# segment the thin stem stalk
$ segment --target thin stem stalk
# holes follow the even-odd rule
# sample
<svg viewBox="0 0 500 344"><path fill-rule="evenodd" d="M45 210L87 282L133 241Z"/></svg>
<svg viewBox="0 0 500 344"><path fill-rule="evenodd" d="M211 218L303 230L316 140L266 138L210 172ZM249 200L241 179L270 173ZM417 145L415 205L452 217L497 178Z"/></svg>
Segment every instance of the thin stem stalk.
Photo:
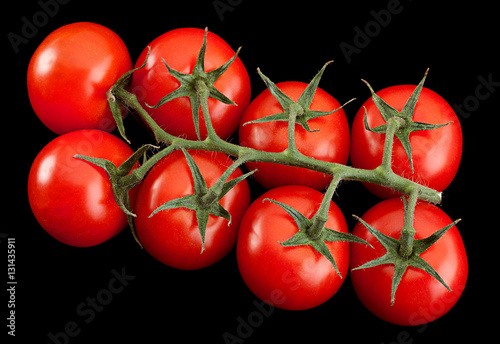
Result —
<svg viewBox="0 0 500 344"><path fill-rule="evenodd" d="M295 132L296 120L297 116L302 109L301 108L301 107L294 103L289 109L288 133L288 148L287 148L293 155L293 153L297 153L299 152L297 146L296 147Z"/></svg>
<svg viewBox="0 0 500 344"><path fill-rule="evenodd" d="M199 99L202 109L204 121L207 131L207 138L213 139L216 137L218 138L213 127L209 112L208 105L208 98L210 93L208 88L205 83L201 80L197 80L195 86Z"/></svg>
<svg viewBox="0 0 500 344"><path fill-rule="evenodd" d="M330 208L330 202L337 187L342 179L340 174L336 174L333 178L329 185L326 191L321 204L317 212L312 220L313 222L311 226L307 229L307 233L310 238L314 239L318 238L321 234L324 227L328 219L328 212Z"/></svg>
<svg viewBox="0 0 500 344"><path fill-rule="evenodd" d="M225 183L233 172L237 170L241 165L245 163L246 160L243 158L239 158L231 164L225 171L216 183L209 189L207 194L203 195L200 200L201 204L207 207L217 200L220 196L223 191L223 188Z"/></svg>
<svg viewBox="0 0 500 344"><path fill-rule="evenodd" d="M403 124L404 120L398 117L393 117L389 119L387 125L387 129L385 137L383 159L380 167L386 172L392 171L392 156L394 137L396 132L400 127Z"/></svg>
<svg viewBox="0 0 500 344"><path fill-rule="evenodd" d="M400 247L399 252L402 257L408 257L412 254L413 250L413 246L414 240L415 230L413 226L415 209L418 198L418 191L419 190L415 189L410 193L408 202L405 206L404 217L404 224L401 233L400 240Z"/></svg>

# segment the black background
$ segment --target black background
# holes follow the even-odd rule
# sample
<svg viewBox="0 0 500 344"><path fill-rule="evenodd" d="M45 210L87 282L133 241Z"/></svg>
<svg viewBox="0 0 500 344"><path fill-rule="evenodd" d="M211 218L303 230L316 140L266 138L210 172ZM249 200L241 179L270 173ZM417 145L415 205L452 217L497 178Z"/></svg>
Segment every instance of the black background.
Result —
<svg viewBox="0 0 500 344"><path fill-rule="evenodd" d="M450 7L438 2L400 0L399 13L392 15L387 25L375 24L374 14L395 1L346 2L290 1L217 1L232 6L220 16L212 1L109 1L73 0L59 5L51 17L38 14L44 10L37 1L3 4L3 56L3 121L3 223L1 231L16 239L16 338L7 336L7 292L0 293L1 337L24 343L52 343L48 334L58 336L61 343L119 343L129 340L139 343L155 342L224 343L223 333L237 334L239 319L256 318L256 298L245 286L238 272L234 250L217 265L198 271L178 271L162 265L138 248L127 230L108 242L93 248L73 248L57 242L42 230L31 213L26 194L26 183L30 166L37 153L56 136L42 125L31 108L26 89L26 72L30 57L43 39L59 26L78 21L91 21L109 27L125 41L134 62L150 41L167 31L180 27L207 27L226 40L234 49L243 46L240 56L251 77L253 98L265 88L256 71L257 66L275 82L293 80L308 82L327 60L336 60L328 69L319 85L342 103L352 98L358 98L345 109L350 122L369 93L360 78L367 79L376 90L392 85L419 82L426 68L431 67L425 86L439 93L452 105L467 102L476 105L467 118L461 117L464 139L463 159L457 177L446 191L442 209L453 219L462 218L459 228L465 243L470 265L468 285L456 306L444 317L426 326L402 327L385 323L369 313L356 298L348 276L338 294L319 308L298 312L275 310L261 320L244 339L244 343L268 343L283 340L367 343L436 343L443 340L455 341L462 339L486 342L488 337L497 337L497 328L492 325L497 300L494 238L499 226L493 222L497 173L494 125L497 121L499 87L493 89L488 99L472 102L480 77L500 80L498 68L498 30L495 2L454 2ZM79 305L108 287L113 271L134 277L88 324L77 311ZM351 228L354 223L349 214L361 215L378 201L357 183L342 185L334 199L343 210ZM354 46L355 27L372 30L370 38L349 63L339 47L342 41ZM16 53L8 39L8 32L22 35L23 17L30 22L37 20L40 25ZM125 123L135 146L151 141L130 116ZM7 239L0 238L0 270L2 289L7 289ZM78 336L66 339L60 335L71 322L76 322Z"/></svg>

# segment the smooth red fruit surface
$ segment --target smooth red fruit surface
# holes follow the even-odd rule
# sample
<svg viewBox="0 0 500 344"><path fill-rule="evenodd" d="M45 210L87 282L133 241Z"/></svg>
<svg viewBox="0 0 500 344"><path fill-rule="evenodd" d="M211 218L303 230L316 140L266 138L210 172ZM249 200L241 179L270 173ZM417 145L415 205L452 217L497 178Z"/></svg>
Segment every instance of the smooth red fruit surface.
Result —
<svg viewBox="0 0 500 344"><path fill-rule="evenodd" d="M132 63L126 46L117 34L105 27L97 24L86 22L80 22L66 25L54 31L42 42L33 55L28 68L27 81L29 97L33 108L40 120L51 130L58 134L62 134L81 129L98 129L110 132L117 128L108 105L106 93L119 77L132 68Z"/></svg>
<svg viewBox="0 0 500 344"><path fill-rule="evenodd" d="M434 244L419 256L432 266L451 289L451 293L437 280L427 273L420 269L408 267L396 291L394 305L391 306L391 285L395 266L391 264L381 265L370 268L351 271L351 279L356 293L363 304L374 314L385 321L406 326L414 326L430 322L440 317L449 311L457 302L465 288L468 272L468 265L466 253L463 242L458 230L455 226L450 229ZM404 210L403 201L398 197L380 202L363 215L362 219L374 228L391 237L399 240L404 219ZM425 202L419 202L416 206L414 218L415 240L424 239L438 230L447 226L453 222L440 208ZM354 245L351 248L350 268L355 268L369 261L384 255L386 251L380 243L368 231L363 224L358 223L353 230L353 234L369 242L375 249L362 245Z"/></svg>
<svg viewBox="0 0 500 344"><path fill-rule="evenodd" d="M89 129L68 133L58 137L52 141L42 149L33 162L28 179L28 195L31 208L40 225L54 238L68 245L80 247L87 247L99 244L113 237L126 227L128 223L126 216L116 203L114 197L108 175L103 169L81 159L73 158L76 154L109 160L118 167L134 153L127 144L118 138L104 131ZM130 202L134 203L137 187L130 191Z"/></svg>
<svg viewBox="0 0 500 344"><path fill-rule="evenodd" d="M245 180L239 183L224 196L219 202L231 215L231 222L229 226L227 219L210 215L206 229L205 244L205 250L201 254L202 244L195 211L184 208L179 208L161 211L150 217L151 213L165 203L171 200L194 194L194 187L192 175L183 152L179 150L170 154L158 162L151 170L141 185L137 200L135 225L137 234L146 251L159 261L169 266L180 269L187 270L199 269L213 264L223 258L235 244L240 222L244 212L250 203L250 194L248 185ZM208 188L215 184L226 168L232 164L232 160L226 154L191 150L189 152L198 166L206 182ZM229 176L229 181L242 175L239 169Z"/></svg>
<svg viewBox="0 0 500 344"><path fill-rule="evenodd" d="M296 142L298 150L307 156L320 160L346 164L349 156L349 128L344 109L340 109L335 113L309 120L308 123L311 130L320 130L313 132L308 132L300 125L296 124ZM269 152L280 152L288 148L288 122L282 121L245 124L250 121L275 114L284 112L277 99L266 89L250 103L242 118L239 131L239 139L242 146ZM261 185L268 189L286 185L304 185L320 190L326 189L331 180L331 176L304 168L259 162L250 162L246 164L250 170L259 169L253 176ZM342 106L338 101L322 89L318 88L313 99L310 109L318 111L332 111ZM294 101L297 101L306 88L307 83L294 82L282 82L275 85Z"/></svg>
<svg viewBox="0 0 500 344"><path fill-rule="evenodd" d="M192 73L204 38L205 31L197 28L182 28L170 31L158 37L149 44L151 51L145 67L135 72L131 89L142 103L146 103L152 106L157 104L163 97L177 89L180 85L179 81L170 74L162 59L173 69L182 73ZM223 139L229 138L237 129L242 114L250 101L251 92L249 75L238 56L228 69L214 84L216 88L234 102L237 106L225 104L212 98L207 101L213 126L217 135ZM182 97L173 100L155 109L147 109L157 124L170 134L195 140L197 139L189 97ZM208 32L205 56L205 73L213 70L223 65L235 55L235 51L221 38L212 32ZM201 109L200 110L200 133L202 140L207 135ZM147 47L136 61L136 67L142 66L148 53Z"/></svg>
<svg viewBox="0 0 500 344"><path fill-rule="evenodd" d="M329 300L341 286L348 272L349 256L349 242L326 242L343 278L339 277L332 265L327 259L310 246L283 247L279 242L283 242L297 233L298 228L292 217L278 205L268 201L262 202L266 198L284 203L292 207L310 219L317 212L323 197L321 193L311 188L303 186L284 186L270 190L253 202L243 217L237 244L237 259L240 272L245 283L254 294L262 300L276 307L291 310L301 310L315 307ZM347 225L343 214L335 204L331 202L326 227L336 231L347 233Z"/></svg>
<svg viewBox="0 0 500 344"><path fill-rule="evenodd" d="M399 139L395 138L393 149L392 166L394 173L439 191L443 191L452 181L456 174L460 163L462 151L462 133L460 123L453 109L443 98L433 91L423 87L417 103L412 121L433 124L443 124L451 121L454 122L434 130L417 131L410 133L410 142L412 150L414 173L412 173L409 160ZM374 169L382 163L385 135L371 132L365 129L364 123L365 109L367 113L368 123L371 129L386 123L371 98L365 102L356 115L353 123L351 135L351 162L354 167L366 169ZM416 87L411 85L402 85L385 88L376 94L397 110L401 111ZM367 183L363 183L371 192L380 197L387 198L400 196L397 192L384 187Z"/></svg>

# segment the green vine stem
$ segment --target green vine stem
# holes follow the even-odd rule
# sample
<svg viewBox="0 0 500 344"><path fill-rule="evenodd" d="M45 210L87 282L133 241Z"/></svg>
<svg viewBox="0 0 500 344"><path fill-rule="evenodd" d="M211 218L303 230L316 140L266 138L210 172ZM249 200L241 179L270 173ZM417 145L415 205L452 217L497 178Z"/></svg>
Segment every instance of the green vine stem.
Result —
<svg viewBox="0 0 500 344"><path fill-rule="evenodd" d="M434 190L402 177L380 166L372 170L360 169L340 164L318 160L304 155L297 150L288 148L282 152L267 152L237 145L220 139L215 133L213 129L208 131L210 133L205 140L190 140L174 136L167 133L156 123L142 106L135 95L122 88L114 88L114 96L120 103L135 111L149 127L153 133L156 140L176 147L181 146L187 149L201 149L207 151L218 151L239 158L243 158L247 161L254 161L267 162L306 168L332 175L340 175L345 180L351 180L376 184L390 188L407 196L414 190L418 190L420 199L437 204L441 203L441 192ZM393 149L384 151L384 161L388 160ZM150 166L142 166L138 169L148 170ZM156 154L163 156L168 155L161 151ZM393 135L386 135L386 137L393 137ZM204 116L208 121L209 116Z"/></svg>

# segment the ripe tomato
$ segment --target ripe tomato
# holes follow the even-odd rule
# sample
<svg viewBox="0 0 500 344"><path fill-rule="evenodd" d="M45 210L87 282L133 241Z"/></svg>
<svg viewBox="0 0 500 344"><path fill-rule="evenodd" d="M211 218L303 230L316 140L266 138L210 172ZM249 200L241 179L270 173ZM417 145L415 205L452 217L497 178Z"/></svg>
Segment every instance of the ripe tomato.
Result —
<svg viewBox="0 0 500 344"><path fill-rule="evenodd" d="M422 270L411 267L407 268L396 291L394 303L391 307L391 286L394 270L394 264L379 265L375 267L351 271L351 278L356 293L360 300L373 314L386 321L400 325L413 326L430 322L440 317L449 311L459 299L465 287L468 273L468 262L463 242L457 227L452 227L435 243L419 256L435 269L452 291L451 293L437 280ZM403 201L398 197L380 202L363 215L362 219L379 231L395 239L399 239L403 225L404 209ZM440 208L425 202L419 202L416 206L414 217L415 240L426 238L438 230L445 227L453 222ZM350 266L354 268L376 258L383 256L386 252L382 245L368 231L363 224L358 223L353 230L353 234L369 242L375 249L362 245L353 245L351 249Z"/></svg>
<svg viewBox="0 0 500 344"><path fill-rule="evenodd" d="M28 180L28 195L31 208L40 225L54 238L66 244L79 247L87 247L99 244L113 237L127 226L127 217L118 206L115 201L108 175L104 170L84 160L72 157L77 154L106 159L118 166L131 156L133 152L127 144L113 135L103 131L90 129L68 133L58 137L45 146L35 159L32 165ZM128 193L133 204L137 192L137 187Z"/></svg>
<svg viewBox="0 0 500 344"><path fill-rule="evenodd" d="M296 124L296 142L298 150L307 156L320 160L345 164L349 156L349 128L344 109L340 109L332 114L312 119L308 121L310 129L320 131L310 132L306 131L301 125ZM288 148L288 122L283 121L243 124L264 117L284 112L278 101L267 88L257 97L250 104L242 117L239 132L240 145L270 152L280 152ZM259 169L253 176L258 182L267 189L287 185L304 185L320 190L325 189L331 181L331 177L322 173L301 168L261 162L251 162L246 164L250 170ZM313 99L310 109L317 111L333 111L341 106L338 101L323 90L318 88ZM282 82L275 85L293 101L297 101L308 85L301 82Z"/></svg>
<svg viewBox="0 0 500 344"><path fill-rule="evenodd" d="M278 187L267 192L260 197L249 207L242 220L237 246L237 260L240 272L245 283L254 294L262 300L276 307L291 310L302 310L318 306L332 297L340 287L348 272L349 256L349 242L326 242L328 247L343 278L339 277L332 265L327 259L310 246L283 247L279 242L283 242L297 233L298 228L292 217L278 205L268 201L262 202L266 198L284 203L292 207L310 219L317 212L323 197L320 192L311 188L299 185ZM347 233L347 225L344 217L339 208L332 201L325 227L341 232Z"/></svg>
<svg viewBox="0 0 500 344"><path fill-rule="evenodd" d="M461 158L462 150L462 135L460 123L451 106L438 94L424 87L417 102L412 121L433 124L442 124L454 121L447 125L433 130L417 131L410 133L410 142L412 150L414 173L412 173L410 163L406 153L399 139L395 138L394 143L392 163L393 171L399 175L442 192L453 180L457 172ZM364 119L366 107L368 123L371 128L386 124L372 99L370 98L361 107L354 118L351 135L351 162L354 167L366 169L374 169L382 163L385 135L371 132L365 129ZM385 88L376 94L397 110L401 111L416 87L411 85L402 85ZM392 190L378 185L363 183L371 192L382 198L397 197L399 194Z"/></svg>
<svg viewBox="0 0 500 344"><path fill-rule="evenodd" d="M170 74L162 59L173 69L182 73L192 73L204 38L205 31L197 28L182 28L167 32L154 40L147 46L152 49L145 67L134 72L132 87L132 92L136 94L139 100L150 105L156 105L163 97L177 89L180 85L179 81ZM228 69L214 84L216 88L234 102L237 106L225 104L209 97L208 104L212 123L216 133L223 139L229 138L237 129L242 113L250 101L250 81L247 71L238 56ZM192 116L191 104L188 97L182 97L173 100L155 109L147 109L157 124L170 134L195 140L197 137ZM205 59L205 71L208 72L222 66L234 56L235 52L224 40L212 32L208 32ZM207 135L202 113L200 108L200 135L202 139ZM136 67L142 66L148 53L147 47L136 61Z"/></svg>
<svg viewBox="0 0 500 344"><path fill-rule="evenodd" d="M175 151L159 161L151 170L141 185L137 199L135 211L136 215L135 224L137 234L146 251L159 261L169 266L185 270L199 269L213 264L223 258L235 244L240 222L244 212L250 203L250 193L248 185L245 180L239 183L224 196L219 202L231 215L231 222L229 226L227 219L210 215L206 229L205 244L205 250L200 255L202 244L195 211L184 208L179 208L160 211L150 218L151 213L163 204L171 200L194 194L194 185L192 175L184 155L182 151ZM224 154L193 150L189 152L198 166L209 188L214 184L233 161ZM242 175L239 169L230 176L229 181Z"/></svg>
<svg viewBox="0 0 500 344"><path fill-rule="evenodd" d="M62 134L81 129L98 129L110 132L116 128L108 103L106 93L119 77L132 68L131 58L125 45L118 35L109 29L97 24L86 22L80 22L63 26L47 36L34 53L29 64L27 79L29 97L33 108L40 120L51 130L58 134Z"/></svg>

